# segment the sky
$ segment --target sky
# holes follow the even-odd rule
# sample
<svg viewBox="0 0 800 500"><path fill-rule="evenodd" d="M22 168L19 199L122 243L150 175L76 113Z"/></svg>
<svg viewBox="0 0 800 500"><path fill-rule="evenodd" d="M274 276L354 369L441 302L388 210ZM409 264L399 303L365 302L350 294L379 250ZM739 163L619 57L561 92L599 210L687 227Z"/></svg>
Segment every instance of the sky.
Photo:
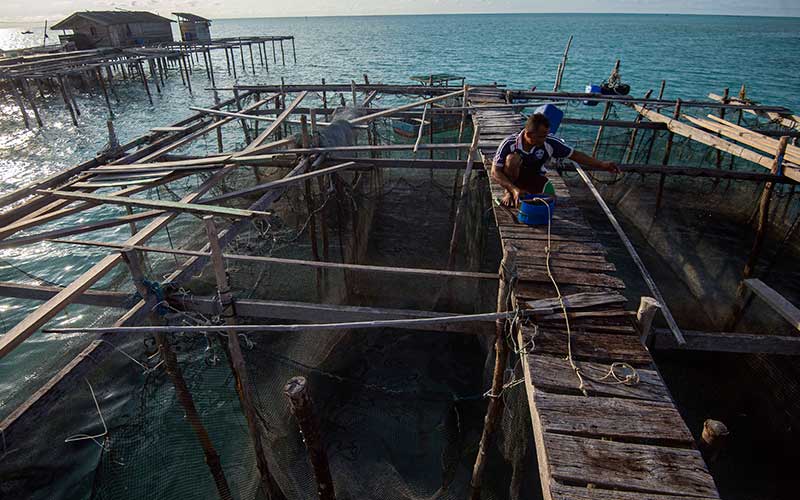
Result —
<svg viewBox="0 0 800 500"><path fill-rule="evenodd" d="M118 8L133 10L148 10L168 17L172 11L188 11L213 19L227 18L357 15L479 13L553 12L584 13L650 13L748 15L788 17L800 17L800 0L654 0L422 0L306 0L299 2L288 2L284 0L36 0L1 0L0 5L0 24L42 21L46 19L53 23L78 10L112 10Z"/></svg>

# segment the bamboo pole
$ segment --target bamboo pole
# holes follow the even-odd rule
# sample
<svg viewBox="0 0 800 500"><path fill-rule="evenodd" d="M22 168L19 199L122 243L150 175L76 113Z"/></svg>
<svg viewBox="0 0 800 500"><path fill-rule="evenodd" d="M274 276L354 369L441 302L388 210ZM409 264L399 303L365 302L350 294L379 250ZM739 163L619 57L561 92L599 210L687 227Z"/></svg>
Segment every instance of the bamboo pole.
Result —
<svg viewBox="0 0 800 500"><path fill-rule="evenodd" d="M623 163L630 163L635 149L635 143L638 131L638 128L633 128L631 131L631 135L629 141L626 154L624 154ZM638 124L642 121L643 117L642 113L638 112L634 122ZM653 91L650 89L645 93L644 99L649 99Z"/></svg>
<svg viewBox="0 0 800 500"><path fill-rule="evenodd" d="M670 130L668 134L665 150L662 160L662 165L664 166L668 165L675 134ZM660 209L663 195L663 191L666 175L665 173L661 173L659 179L658 192L657 190L655 212L657 213ZM681 103L680 98L678 98L674 109L673 118L677 121L680 117Z"/></svg>
<svg viewBox="0 0 800 500"><path fill-rule="evenodd" d="M716 168L722 168L722 152L717 149L716 152ZM729 93L729 88L725 87L723 91L722 103L728 103ZM719 111L719 115L720 119L724 120L726 110L723 106ZM720 133L716 135L721 136Z"/></svg>
<svg viewBox="0 0 800 500"><path fill-rule="evenodd" d="M252 440L263 487L271 500L276 500L285 498L271 473L264 453L258 421L257 413L254 405L246 367L237 333L232 332L227 335L231 366L235 376L237 390L247 422L250 435ZM225 319L226 325L233 325L237 324L233 304L233 298L231 293L227 274L225 269L221 246L218 237L218 232L212 216L205 216L203 220L208 238L211 252L211 259L219 296L221 310L221 314Z"/></svg>
<svg viewBox="0 0 800 500"><path fill-rule="evenodd" d="M476 123L472 141L468 154L467 163L464 173L462 183L460 196L456 212L450 243L447 269L450 271L454 268L458 241L461 215L465 209L468 192L469 182L471 176L474 160L474 156L476 152L479 138L480 128Z"/></svg>
<svg viewBox="0 0 800 500"><path fill-rule="evenodd" d="M774 186L773 182L767 181L765 185L759 202L758 221L755 240L749 256L743 271L743 280L750 278L753 274L759 258L768 227L769 210ZM782 170L785 151L789 140L789 136L783 136L780 140L771 171L772 175L778 175Z"/></svg>
<svg viewBox="0 0 800 500"><path fill-rule="evenodd" d="M508 347L505 340L505 334L507 326L507 318L498 318L495 323L495 341L494 345L495 359L491 391L488 395L490 399L487 409L482 433L470 483L470 500L480 500L481 496L482 481L488 450L493 440L496 423L502 416L503 408L502 391L503 393L504 376L508 358ZM497 313L503 313L509 310L509 304L516 280L516 267L515 262L517 249L511 244L507 244L503 250L504 255L499 270L500 276L497 303Z"/></svg>
<svg viewBox="0 0 800 500"><path fill-rule="evenodd" d="M307 178L304 182L305 197L308 214L308 223L309 239L311 244L312 256L315 261L320 261L319 251L318 247L316 225L316 218L313 195L312 194L311 180ZM305 115L301 115L301 138L303 147L308 147L310 142L307 123ZM322 301L322 273L320 267L315 270L317 298Z"/></svg>
<svg viewBox="0 0 800 500"><path fill-rule="evenodd" d="M652 153L654 147L656 136L657 138L658 131L654 129L652 139L648 147L648 151L647 151L645 160L644 164L649 164ZM666 80L662 80L660 85L659 92L657 100L662 100L666 84Z"/></svg>
<svg viewBox="0 0 800 500"><path fill-rule="evenodd" d="M317 484L317 492L320 500L335 500L335 492L327 455L319 428L319 423L316 417L305 377L299 376L289 380L284 388L284 394L288 399L291 412L297 422Z"/></svg>
<svg viewBox="0 0 800 500"><path fill-rule="evenodd" d="M186 418L195 434L203 450L205 460L213 478L220 498L224 500L231 500L232 496L220 462L219 456L203 423L194 403L191 393L184 378L175 354L170 345L169 341L163 333L156 333L155 338L165 366L165 370L172 381L175 388L176 398L186 414ZM129 269L135 286L141 297L145 298L151 293L145 284L143 268L137 251L131 248L126 248L121 251L122 257ZM157 316L153 312L151 316Z"/></svg>
<svg viewBox="0 0 800 500"><path fill-rule="evenodd" d="M568 57L568 53L570 49L573 38L573 35L570 35L560 64L557 73L556 80L553 91L556 92L558 91L561 85L562 80Z"/></svg>

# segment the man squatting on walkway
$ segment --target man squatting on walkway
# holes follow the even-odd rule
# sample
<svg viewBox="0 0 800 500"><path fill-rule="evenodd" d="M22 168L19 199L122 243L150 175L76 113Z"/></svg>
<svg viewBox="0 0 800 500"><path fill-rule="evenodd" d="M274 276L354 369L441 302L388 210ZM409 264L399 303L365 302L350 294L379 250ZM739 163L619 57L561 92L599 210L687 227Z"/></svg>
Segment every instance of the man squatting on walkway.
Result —
<svg viewBox="0 0 800 500"><path fill-rule="evenodd" d="M519 205L520 198L527 194L542 194L547 182L545 164L551 158L568 158L582 165L599 168L614 173L620 172L613 161L602 161L574 149L564 143L561 139L549 134L550 123L546 116L537 113L529 117L522 131L505 139L498 148L493 160L492 171L492 178L507 191L501 202L502 205L514 207Z"/></svg>

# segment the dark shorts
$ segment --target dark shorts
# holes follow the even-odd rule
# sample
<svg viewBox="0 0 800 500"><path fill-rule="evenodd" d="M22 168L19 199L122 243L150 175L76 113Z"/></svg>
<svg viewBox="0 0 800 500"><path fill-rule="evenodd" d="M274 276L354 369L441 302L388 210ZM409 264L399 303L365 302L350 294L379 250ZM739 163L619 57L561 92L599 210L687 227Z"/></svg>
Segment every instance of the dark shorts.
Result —
<svg viewBox="0 0 800 500"><path fill-rule="evenodd" d="M547 177L531 169L522 168L519 177L514 184L522 190L531 194L539 194L543 192L545 186L548 181Z"/></svg>

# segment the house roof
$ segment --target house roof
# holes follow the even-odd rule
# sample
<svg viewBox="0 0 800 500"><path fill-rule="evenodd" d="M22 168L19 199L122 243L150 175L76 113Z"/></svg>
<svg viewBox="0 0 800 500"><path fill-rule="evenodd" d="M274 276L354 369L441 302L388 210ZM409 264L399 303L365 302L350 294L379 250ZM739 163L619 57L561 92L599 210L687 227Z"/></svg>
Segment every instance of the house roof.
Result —
<svg viewBox="0 0 800 500"><path fill-rule="evenodd" d="M102 25L111 25L137 23L156 23L173 22L169 19L146 11L85 11L74 13L65 19L53 25L51 29L55 30L70 29L75 26L77 20L84 19Z"/></svg>
<svg viewBox="0 0 800 500"><path fill-rule="evenodd" d="M210 20L194 14L181 12L173 12L172 14L176 16L180 19L196 22L211 22Z"/></svg>

